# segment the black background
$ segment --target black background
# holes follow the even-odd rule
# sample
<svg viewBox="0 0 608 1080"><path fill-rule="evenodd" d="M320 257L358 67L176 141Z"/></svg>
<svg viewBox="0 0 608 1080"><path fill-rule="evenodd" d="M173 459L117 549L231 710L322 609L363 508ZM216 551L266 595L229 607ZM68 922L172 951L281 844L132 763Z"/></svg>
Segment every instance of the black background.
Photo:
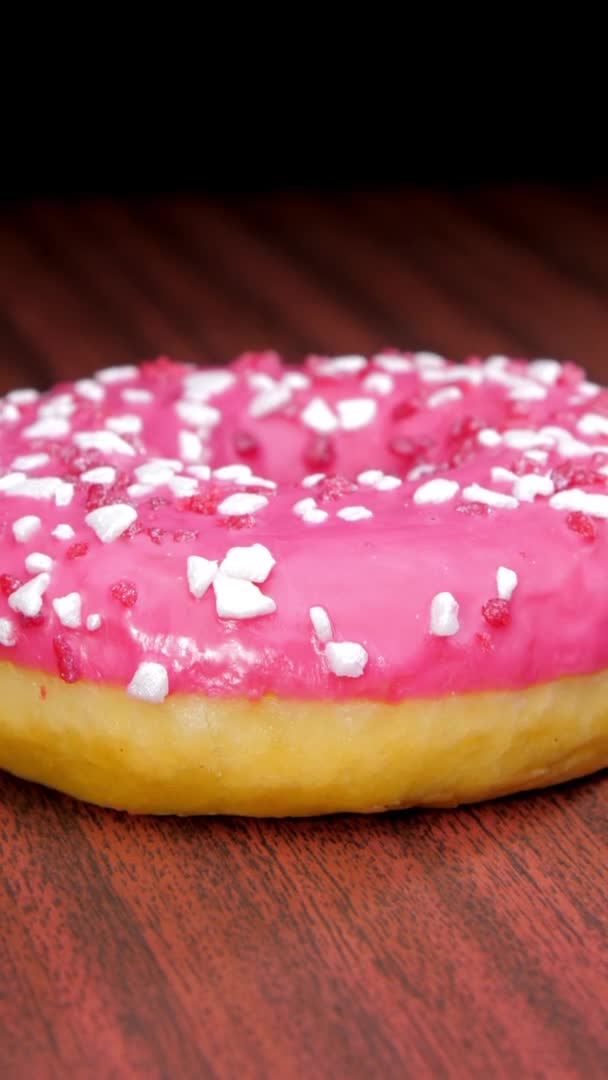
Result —
<svg viewBox="0 0 608 1080"><path fill-rule="evenodd" d="M0 194L6 198L91 193L139 194L193 190L231 192L288 187L370 187L411 184L453 185L522 180L576 183L605 181L606 96L603 83L603 60L573 48L558 56L547 38L539 50L524 36L505 47L499 29L460 52L458 44L429 38L417 44L402 35L393 40L390 30L366 48L323 40L321 35L309 45L284 34L272 48L236 47L201 34L160 51L148 52L141 39L133 48L119 38L107 49L54 52L41 41L34 56L14 62L7 37L2 40L2 126Z"/></svg>

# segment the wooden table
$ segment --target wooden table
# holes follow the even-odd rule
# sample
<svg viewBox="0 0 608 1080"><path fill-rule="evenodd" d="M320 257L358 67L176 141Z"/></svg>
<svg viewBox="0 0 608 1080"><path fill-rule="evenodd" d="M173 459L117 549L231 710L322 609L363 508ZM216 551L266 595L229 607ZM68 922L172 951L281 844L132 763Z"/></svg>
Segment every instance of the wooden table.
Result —
<svg viewBox="0 0 608 1080"><path fill-rule="evenodd" d="M293 821L139 819L95 809L5 775L0 779L0 1076L12 1078L81 1077L599 1077L608 1074L607 898L608 778L600 775L553 790L457 811ZM420 192L327 196L257 196L230 202L177 198L129 204L104 201L6 207L0 211L0 341L3 388L52 381L163 352L180 359L226 360L239 350L272 344L292 359L309 350L340 354L397 344L462 354L503 352L581 360L596 377L608 377L608 195L525 189L451 194Z"/></svg>

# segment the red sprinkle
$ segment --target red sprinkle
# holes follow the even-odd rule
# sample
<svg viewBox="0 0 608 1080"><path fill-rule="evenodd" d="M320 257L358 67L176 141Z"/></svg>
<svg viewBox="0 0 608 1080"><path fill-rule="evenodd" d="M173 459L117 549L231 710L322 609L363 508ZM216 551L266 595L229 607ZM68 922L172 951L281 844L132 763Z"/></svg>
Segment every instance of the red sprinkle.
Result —
<svg viewBox="0 0 608 1080"><path fill-rule="evenodd" d="M5 596L8 597L20 587L22 583L19 579L10 574L4 574L0 575L0 588Z"/></svg>
<svg viewBox="0 0 608 1080"><path fill-rule="evenodd" d="M255 523L254 515L219 515L216 520L216 525L227 528L238 529L243 529L252 527Z"/></svg>
<svg viewBox="0 0 608 1080"><path fill-rule="evenodd" d="M314 489L315 495L319 501L334 501L352 492L356 489L356 485L346 477L339 475L325 477L315 485Z"/></svg>
<svg viewBox="0 0 608 1080"><path fill-rule="evenodd" d="M259 442L254 435L244 429L240 429L235 432L233 436L233 444L235 452L239 455L245 457L253 457L259 452L260 448Z"/></svg>
<svg viewBox="0 0 608 1080"><path fill-rule="evenodd" d="M180 543L193 541L197 539L199 535L197 531L189 530L178 530L173 533L173 541Z"/></svg>
<svg viewBox="0 0 608 1080"><path fill-rule="evenodd" d="M89 548L88 543L80 541L82 542L76 542L69 547L66 552L67 559L75 559L85 556L88 552Z"/></svg>
<svg viewBox="0 0 608 1080"><path fill-rule="evenodd" d="M388 449L394 454L401 459L401 464L408 466L413 466L418 460L420 453L420 447L409 438L403 435L397 435L390 439L388 443Z"/></svg>
<svg viewBox="0 0 608 1080"><path fill-rule="evenodd" d="M114 599L118 600L121 604L127 608L131 608L135 605L138 596L136 587L132 582L126 581L120 581L113 584L110 591Z"/></svg>
<svg viewBox="0 0 608 1080"><path fill-rule="evenodd" d="M45 685L41 685L39 689L39 695L42 700L46 700L47 696L47 689Z"/></svg>
<svg viewBox="0 0 608 1080"><path fill-rule="evenodd" d="M558 465L552 470L551 475L556 491L560 491L575 487L601 486L605 487L608 478L594 469L584 465L568 461Z"/></svg>
<svg viewBox="0 0 608 1080"><path fill-rule="evenodd" d="M143 530L152 542L158 545L162 544L163 540L168 533L164 528L158 527L148 527Z"/></svg>
<svg viewBox="0 0 608 1080"><path fill-rule="evenodd" d="M180 509L188 510L194 513L205 515L211 515L216 514L218 506L226 494L218 488L211 486L206 492L193 495L180 501L179 505Z"/></svg>
<svg viewBox="0 0 608 1080"><path fill-rule="evenodd" d="M490 509L487 504L474 501L460 504L456 508L457 512L463 513L467 515L476 516L484 516L488 514Z"/></svg>
<svg viewBox="0 0 608 1080"><path fill-rule="evenodd" d="M336 454L335 446L332 440L323 435L317 435L308 444L303 453L303 459L306 466L315 471L327 469L333 464Z"/></svg>
<svg viewBox="0 0 608 1080"><path fill-rule="evenodd" d="M407 419L416 413L419 408L419 403L411 399L405 399L395 404L391 413L391 417L394 421L398 421Z"/></svg>
<svg viewBox="0 0 608 1080"><path fill-rule="evenodd" d="M72 683L78 680L81 674L81 666L80 659L68 635L60 634L53 637L53 647L57 662L60 676L66 683Z"/></svg>
<svg viewBox="0 0 608 1080"><path fill-rule="evenodd" d="M485 619L492 627L499 628L508 625L511 619L509 605L507 600L498 598L492 598L485 603L482 608L482 613Z"/></svg>
<svg viewBox="0 0 608 1080"><path fill-rule="evenodd" d="M490 637L487 633L483 632L479 632L475 634L475 638L481 648L485 652L489 652L493 650L493 645Z"/></svg>
<svg viewBox="0 0 608 1080"><path fill-rule="evenodd" d="M581 511L573 511L567 515L566 523L569 528L582 536L585 541L592 542L596 536L596 527L594 522L588 515Z"/></svg>

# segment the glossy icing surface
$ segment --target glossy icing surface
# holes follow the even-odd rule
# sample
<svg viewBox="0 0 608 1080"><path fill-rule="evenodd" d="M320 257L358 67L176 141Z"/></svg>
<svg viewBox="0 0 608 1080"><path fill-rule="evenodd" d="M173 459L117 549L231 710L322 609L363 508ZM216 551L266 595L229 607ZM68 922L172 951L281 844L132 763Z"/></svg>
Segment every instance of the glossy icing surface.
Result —
<svg viewBox="0 0 608 1080"><path fill-rule="evenodd" d="M527 365L499 357L453 366L435 355L389 353L373 358L310 359L302 369L283 368L275 354L245 355L229 369L195 369L162 360L136 368L106 370L93 379L58 386L45 395L20 390L0 400L0 658L62 675L115 684L150 702L181 691L220 695L398 699L479 690L529 686L561 675L594 672L608 665L608 525L608 392L586 381L580 369L543 360Z"/></svg>

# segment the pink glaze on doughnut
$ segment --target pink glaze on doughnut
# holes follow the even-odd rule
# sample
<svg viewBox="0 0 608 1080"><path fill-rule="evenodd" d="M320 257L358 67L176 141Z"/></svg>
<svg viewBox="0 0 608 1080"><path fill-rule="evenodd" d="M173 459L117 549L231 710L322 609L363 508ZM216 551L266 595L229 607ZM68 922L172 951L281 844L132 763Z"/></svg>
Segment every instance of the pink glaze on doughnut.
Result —
<svg viewBox="0 0 608 1080"><path fill-rule="evenodd" d="M138 697L157 702L169 693L327 698L354 697L388 700L525 686L564 675L592 672L608 666L608 538L608 392L586 381L580 368L551 361L514 362L498 357L453 365L432 354L389 352L373 357L310 358L302 369L286 368L273 353L244 355L228 369L200 369L160 360L136 368L108 369L92 379L57 386L48 394L17 390L0 401L0 656L26 667L123 686Z"/></svg>

